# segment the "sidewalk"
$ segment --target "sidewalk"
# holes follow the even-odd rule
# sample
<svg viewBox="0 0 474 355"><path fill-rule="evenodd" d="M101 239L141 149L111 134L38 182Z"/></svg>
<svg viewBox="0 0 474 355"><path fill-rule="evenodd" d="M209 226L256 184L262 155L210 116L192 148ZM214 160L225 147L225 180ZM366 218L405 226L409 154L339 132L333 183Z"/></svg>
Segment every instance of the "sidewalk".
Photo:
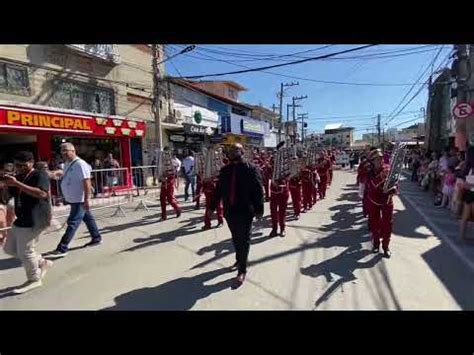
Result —
<svg viewBox="0 0 474 355"><path fill-rule="evenodd" d="M458 235L459 227L459 220L448 208L440 208L434 205L434 196L429 192L424 192L418 184L410 181L410 174L404 170L403 176L400 182L401 192L399 196L403 203L408 203L425 219L427 224L436 236L448 243L450 247L474 269L474 245L468 244L460 240ZM467 236L472 238L474 235L474 223L470 223L467 230Z"/></svg>

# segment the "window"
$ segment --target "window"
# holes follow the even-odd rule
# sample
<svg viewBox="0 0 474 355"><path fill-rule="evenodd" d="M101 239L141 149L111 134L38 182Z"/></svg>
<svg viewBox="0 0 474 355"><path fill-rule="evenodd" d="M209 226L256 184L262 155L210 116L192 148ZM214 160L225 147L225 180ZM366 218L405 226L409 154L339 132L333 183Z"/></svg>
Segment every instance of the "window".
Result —
<svg viewBox="0 0 474 355"><path fill-rule="evenodd" d="M233 99L236 99L237 97L235 90L234 90L230 88L228 88L228 96Z"/></svg>
<svg viewBox="0 0 474 355"><path fill-rule="evenodd" d="M82 84L77 82L57 80L53 84L54 88L53 89L54 93L48 103L51 106L59 107L68 109L72 109L89 112L107 114L111 115L115 114L115 108L114 93L112 89L104 88Z"/></svg>
<svg viewBox="0 0 474 355"><path fill-rule="evenodd" d="M0 90L6 92L25 96L30 94L29 88L28 75L27 69L23 67L18 66L5 63L0 63Z"/></svg>

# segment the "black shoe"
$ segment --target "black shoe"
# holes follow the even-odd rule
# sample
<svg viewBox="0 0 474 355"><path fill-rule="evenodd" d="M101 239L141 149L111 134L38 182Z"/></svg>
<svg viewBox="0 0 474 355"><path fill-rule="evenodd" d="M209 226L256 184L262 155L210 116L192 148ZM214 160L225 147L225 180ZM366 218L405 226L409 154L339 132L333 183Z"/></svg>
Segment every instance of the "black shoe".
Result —
<svg viewBox="0 0 474 355"><path fill-rule="evenodd" d="M387 249L388 250L384 250L384 252L383 256L388 259L389 258L391 257L391 251Z"/></svg>
<svg viewBox="0 0 474 355"><path fill-rule="evenodd" d="M219 224L215 227L217 228L221 228L223 225L223 223L217 223Z"/></svg>
<svg viewBox="0 0 474 355"><path fill-rule="evenodd" d="M374 246L372 250L373 253L379 253L379 246Z"/></svg>
<svg viewBox="0 0 474 355"><path fill-rule="evenodd" d="M237 270L238 266L238 264L236 261L229 269L229 271L232 271Z"/></svg>
<svg viewBox="0 0 474 355"><path fill-rule="evenodd" d="M277 230L273 229L269 235L269 238L272 238L277 236Z"/></svg>
<svg viewBox="0 0 474 355"><path fill-rule="evenodd" d="M54 251L48 254L47 256L53 258L60 258L64 257L68 255L68 252L63 252L59 250L54 250Z"/></svg>
<svg viewBox="0 0 474 355"><path fill-rule="evenodd" d="M239 273L234 281L234 282L231 288L234 290L239 288L244 283L246 275L245 273Z"/></svg>
<svg viewBox="0 0 474 355"><path fill-rule="evenodd" d="M93 240L89 242L84 245L83 248L91 247L96 246L102 244L102 240Z"/></svg>
<svg viewBox="0 0 474 355"><path fill-rule="evenodd" d="M200 208L200 206L196 205L195 208L195 210L199 210Z"/></svg>
<svg viewBox="0 0 474 355"><path fill-rule="evenodd" d="M182 210L178 210L176 213L176 218L179 218L180 217L182 212L180 211Z"/></svg>
<svg viewBox="0 0 474 355"><path fill-rule="evenodd" d="M204 230L208 230L212 228L209 226L204 226L200 229Z"/></svg>
<svg viewBox="0 0 474 355"><path fill-rule="evenodd" d="M298 214L296 217L295 215L295 220L299 220L300 218L300 217Z"/></svg>
<svg viewBox="0 0 474 355"><path fill-rule="evenodd" d="M280 235L282 238L286 236L286 234L285 230L282 230L280 234Z"/></svg>

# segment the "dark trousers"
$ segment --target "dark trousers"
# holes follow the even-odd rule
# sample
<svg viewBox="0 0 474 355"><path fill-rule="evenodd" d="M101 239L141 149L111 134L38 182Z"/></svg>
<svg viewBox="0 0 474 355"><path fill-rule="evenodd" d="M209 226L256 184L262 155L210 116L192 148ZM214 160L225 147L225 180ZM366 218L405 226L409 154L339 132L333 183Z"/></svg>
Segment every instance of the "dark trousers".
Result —
<svg viewBox="0 0 474 355"><path fill-rule="evenodd" d="M81 222L84 221L93 241L100 241L101 237L95 220L90 211L85 210L83 203L74 203L70 204L70 208L71 207L69 216L67 222L67 227L66 231L56 249L64 253L68 250L68 246L75 234Z"/></svg>
<svg viewBox="0 0 474 355"><path fill-rule="evenodd" d="M226 214L225 218L226 220L232 235L232 239L235 251L236 251L236 260L238 267L238 274L246 273L247 269L247 263L250 245L250 236L251 228L253 217L251 214L237 213L233 213L229 214Z"/></svg>
<svg viewBox="0 0 474 355"><path fill-rule="evenodd" d="M193 200L195 196L195 176L194 176L190 174L185 174L185 183L186 181L185 188L185 200L187 201L189 197L189 186L191 185L192 196Z"/></svg>

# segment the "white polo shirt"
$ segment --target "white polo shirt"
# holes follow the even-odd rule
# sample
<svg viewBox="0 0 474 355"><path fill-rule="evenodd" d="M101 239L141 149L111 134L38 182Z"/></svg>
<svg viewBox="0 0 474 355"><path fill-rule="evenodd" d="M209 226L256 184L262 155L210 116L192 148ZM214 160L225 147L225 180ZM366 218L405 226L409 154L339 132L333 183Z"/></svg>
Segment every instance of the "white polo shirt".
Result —
<svg viewBox="0 0 474 355"><path fill-rule="evenodd" d="M74 161L66 163L63 170L64 174L62 178L61 185L62 192L66 202L71 203L84 203L84 191L83 180L91 178L91 169L90 165L80 158L76 158Z"/></svg>

